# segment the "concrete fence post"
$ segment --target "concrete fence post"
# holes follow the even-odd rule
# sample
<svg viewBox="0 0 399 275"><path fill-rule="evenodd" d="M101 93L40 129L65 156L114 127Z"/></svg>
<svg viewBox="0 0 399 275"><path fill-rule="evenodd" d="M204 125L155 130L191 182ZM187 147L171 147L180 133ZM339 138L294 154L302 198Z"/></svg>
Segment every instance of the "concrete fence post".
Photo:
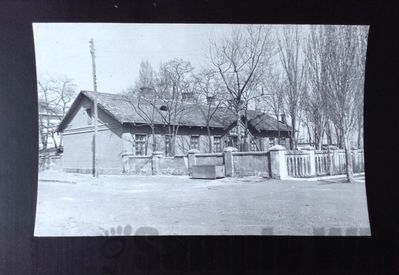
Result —
<svg viewBox="0 0 399 275"><path fill-rule="evenodd" d="M309 156L309 166L310 170L309 172L309 176L315 176L316 174L315 156L315 149L312 147L309 146L307 147L302 148L303 151L307 151Z"/></svg>
<svg viewBox="0 0 399 275"><path fill-rule="evenodd" d="M270 172L271 178L280 179L286 179L288 176L287 166L285 153L286 149L286 148L280 145L275 145L269 148L270 154L270 164L271 170Z"/></svg>
<svg viewBox="0 0 399 275"><path fill-rule="evenodd" d="M163 153L159 151L154 151L156 152L152 152L152 175L158 175L159 173L159 166L160 158L162 157Z"/></svg>
<svg viewBox="0 0 399 275"><path fill-rule="evenodd" d="M129 159L127 155L123 154L122 153L122 157L123 171L121 171L125 174L126 173L127 175L130 171L128 170L130 170L128 166L129 165L128 161Z"/></svg>
<svg viewBox="0 0 399 275"><path fill-rule="evenodd" d="M188 166L189 176L192 176L192 166L196 164L196 159L195 154L199 153L199 150L195 149L190 149L188 152Z"/></svg>
<svg viewBox="0 0 399 275"><path fill-rule="evenodd" d="M233 157L232 153L238 151L237 148L233 147L225 147L223 151L224 151L224 158L225 172L225 176L228 177L232 177L234 176L234 172Z"/></svg>

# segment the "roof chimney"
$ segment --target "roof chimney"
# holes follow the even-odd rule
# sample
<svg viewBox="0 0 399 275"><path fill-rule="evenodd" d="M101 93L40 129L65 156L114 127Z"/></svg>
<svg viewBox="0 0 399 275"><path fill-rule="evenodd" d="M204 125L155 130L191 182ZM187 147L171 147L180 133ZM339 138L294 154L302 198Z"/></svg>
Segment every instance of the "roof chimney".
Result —
<svg viewBox="0 0 399 275"><path fill-rule="evenodd" d="M192 92L183 92L182 95L182 101L184 102L187 101L185 102L189 101L187 102L193 102L194 98L194 93Z"/></svg>
<svg viewBox="0 0 399 275"><path fill-rule="evenodd" d="M152 88L150 87L142 86L144 87L140 87L140 92L144 94L146 94L150 92L151 92Z"/></svg>

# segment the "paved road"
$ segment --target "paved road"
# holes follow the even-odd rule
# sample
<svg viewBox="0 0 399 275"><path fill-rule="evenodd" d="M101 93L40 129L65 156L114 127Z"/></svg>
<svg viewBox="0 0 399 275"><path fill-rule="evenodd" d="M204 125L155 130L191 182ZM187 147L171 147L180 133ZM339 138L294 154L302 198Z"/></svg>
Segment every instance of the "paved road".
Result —
<svg viewBox="0 0 399 275"><path fill-rule="evenodd" d="M317 182L271 180L255 177L213 180L195 180L182 176L100 176L100 180L94 180L88 175L61 174L46 172L39 175L38 201L35 236L90 236L110 234L120 234L199 235L322 235L366 235L370 234L364 183L348 184L331 181Z"/></svg>

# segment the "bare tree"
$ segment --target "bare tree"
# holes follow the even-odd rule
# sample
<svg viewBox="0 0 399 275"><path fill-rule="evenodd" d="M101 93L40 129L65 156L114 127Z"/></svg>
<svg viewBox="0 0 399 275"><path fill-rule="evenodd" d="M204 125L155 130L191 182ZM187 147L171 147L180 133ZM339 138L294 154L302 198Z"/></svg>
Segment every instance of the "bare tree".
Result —
<svg viewBox="0 0 399 275"><path fill-rule="evenodd" d="M236 116L237 126L237 141L241 151L244 147L241 138L241 118L247 111L249 103L257 96L256 94L263 71L269 64L270 60L274 53L274 41L271 34L271 28L264 26L251 26L244 28L235 28L230 35L219 41L211 41L210 54L210 60L220 75L223 84L230 98L231 107ZM244 142L246 145L247 130L245 130L244 137Z"/></svg>
<svg viewBox="0 0 399 275"><path fill-rule="evenodd" d="M306 81L306 61L303 56L302 47L302 40L300 31L298 26L285 26L283 29L283 33L278 40L278 45L281 64L285 73L288 85L285 97L287 109L291 121L290 148L296 148L296 134L298 127L300 112L300 106L302 97L306 89L307 82Z"/></svg>
<svg viewBox="0 0 399 275"><path fill-rule="evenodd" d="M40 140L44 149L46 149L48 144L48 140L51 135L51 133L54 129L55 125L51 122L51 117L50 115L56 112L53 108L53 101L55 101L51 99L51 88L48 82L43 83L43 82L38 81L39 111L39 128Z"/></svg>
<svg viewBox="0 0 399 275"><path fill-rule="evenodd" d="M124 95L125 99L139 116L147 123L144 124L150 126L152 137L152 149L154 153L157 149L157 143L155 130L155 126L156 120L155 121L158 94L156 74L151 65L148 61L142 61L140 65L139 76L138 80L133 88L128 88L127 93Z"/></svg>
<svg viewBox="0 0 399 275"><path fill-rule="evenodd" d="M357 86L360 90L358 99L356 103L357 103L358 114L357 119L357 148L363 148L363 120L364 114L363 110L364 104L364 86L366 58L367 49L368 29L367 27L359 27L359 36L358 34L360 51L358 61L358 76L359 74L358 80L359 82Z"/></svg>
<svg viewBox="0 0 399 275"><path fill-rule="evenodd" d="M64 77L52 78L45 80L38 81L39 112L39 130L41 137L41 141L44 149L47 148L49 138L51 138L55 147L58 148L62 146L62 140L60 140L60 144L57 144L56 133L56 128L63 118L68 110L72 101L76 94L76 86L70 78Z"/></svg>
<svg viewBox="0 0 399 275"><path fill-rule="evenodd" d="M195 98L197 103L197 106L200 111L202 116L206 123L207 132L208 136L208 152L211 153L212 151L212 142L210 122L223 104L224 103L223 96L224 94L218 78L218 73L212 70L203 70L195 76Z"/></svg>
<svg viewBox="0 0 399 275"><path fill-rule="evenodd" d="M364 71L359 69L359 58L364 50L359 45L359 34L362 27L350 26L325 26L326 30L328 51L327 58L328 88L326 93L328 105L329 115L334 124L338 126L342 132L345 152L346 164L346 173L348 182L354 182L353 175L350 139L350 131L354 129L358 116L358 108L356 108L358 101L362 98L363 88L362 82Z"/></svg>
<svg viewBox="0 0 399 275"><path fill-rule="evenodd" d="M261 101L265 104L267 109L269 109L274 115L276 119L276 125L278 133L278 144L280 144L280 124L279 126L280 117L284 111L284 98L285 92L287 88L287 83L279 73L276 73L271 70L269 70L267 75L264 78L262 82L262 94Z"/></svg>
<svg viewBox="0 0 399 275"><path fill-rule="evenodd" d="M169 139L167 151L167 154L171 155L175 155L176 136L178 135L179 127L184 116L190 108L184 103L183 94L194 95L194 83L191 77L193 69L190 62L179 59L173 59L161 65L159 71L159 78L157 86L158 90L159 98L158 102L160 103L161 107L156 109L160 115L164 124L167 128L167 138Z"/></svg>
<svg viewBox="0 0 399 275"><path fill-rule="evenodd" d="M155 128L156 124L161 123L165 126L167 132L166 135L167 142L166 155L175 155L176 136L178 135L179 127L184 116L189 108L183 101L183 94L193 94L195 82L191 79L193 68L189 62L179 59L173 59L161 65L158 72L154 71L148 62L142 62L140 70L140 76L135 88L130 88L125 96L126 100L140 117L147 123L144 124L151 127L153 139L153 150L157 149L155 133Z"/></svg>
<svg viewBox="0 0 399 275"><path fill-rule="evenodd" d="M307 61L307 65L309 84L309 88L304 94L303 106L307 119L313 125L313 138L316 148L321 149L322 145L323 137L328 121L326 96L327 88L327 72L326 68L327 64L327 48L325 36L325 30L323 26L311 26L310 33L307 42L307 47L305 53Z"/></svg>

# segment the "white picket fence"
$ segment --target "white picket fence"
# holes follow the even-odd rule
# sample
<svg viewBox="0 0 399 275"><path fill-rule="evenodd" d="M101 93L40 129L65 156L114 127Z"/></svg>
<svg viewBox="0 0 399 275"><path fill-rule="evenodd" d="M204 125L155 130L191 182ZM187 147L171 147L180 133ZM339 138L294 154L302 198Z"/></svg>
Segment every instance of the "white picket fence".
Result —
<svg viewBox="0 0 399 275"><path fill-rule="evenodd" d="M346 165L345 150L305 150L301 151L297 150L290 150L285 152L288 175L292 177L309 177L314 176L335 175L346 174ZM356 173L364 172L364 151L361 149L352 150L352 162L353 172Z"/></svg>
<svg viewBox="0 0 399 275"><path fill-rule="evenodd" d="M303 151L299 151L291 150L290 151L286 151L286 156L288 175L289 175L293 177L306 177L311 175L310 168L310 158L309 154Z"/></svg>

